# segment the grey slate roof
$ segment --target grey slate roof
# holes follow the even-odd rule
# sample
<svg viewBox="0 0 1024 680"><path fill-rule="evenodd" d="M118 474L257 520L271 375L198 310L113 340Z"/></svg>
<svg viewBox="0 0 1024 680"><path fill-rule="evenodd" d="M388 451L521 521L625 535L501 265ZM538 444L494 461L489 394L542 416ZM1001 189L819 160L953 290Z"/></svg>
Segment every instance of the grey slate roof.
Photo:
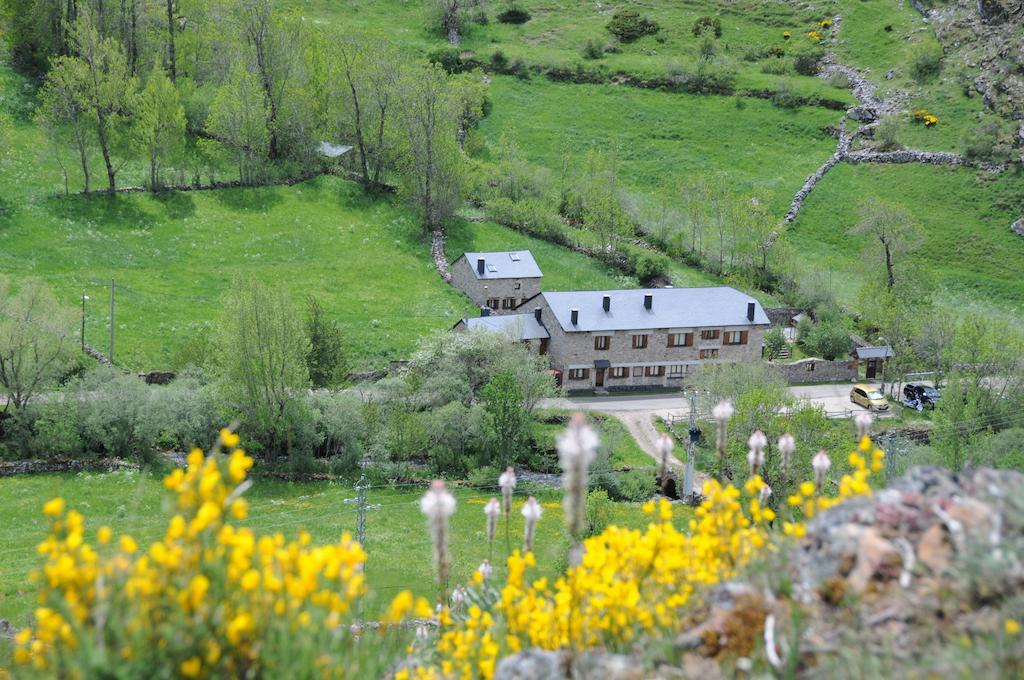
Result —
<svg viewBox="0 0 1024 680"><path fill-rule="evenodd" d="M644 289L600 291L548 292L542 294L564 331L609 331L676 328L769 325L769 318L760 304L749 296L730 287L717 287ZM747 305L750 301L755 303L755 314L752 323L747 317ZM653 295L652 310L647 310L644 306L644 295ZM606 294L611 297L610 312L603 311L603 298ZM571 312L574 308L579 310L578 325L571 324Z"/></svg>
<svg viewBox="0 0 1024 680"><path fill-rule="evenodd" d="M893 357L894 353L891 346L869 346L859 347L854 350L859 359L884 359Z"/></svg>
<svg viewBox="0 0 1024 680"><path fill-rule="evenodd" d="M497 315L482 317L474 317L462 319L468 330L481 329L502 332L517 340L528 340L550 338L548 331L537 322L533 314L520 314L518 315Z"/></svg>
<svg viewBox="0 0 1024 680"><path fill-rule="evenodd" d="M529 250L511 251L476 253L466 252L464 256L478 279L538 278L544 276ZM477 263L479 258L483 258L485 262L485 272L481 275L477 270Z"/></svg>

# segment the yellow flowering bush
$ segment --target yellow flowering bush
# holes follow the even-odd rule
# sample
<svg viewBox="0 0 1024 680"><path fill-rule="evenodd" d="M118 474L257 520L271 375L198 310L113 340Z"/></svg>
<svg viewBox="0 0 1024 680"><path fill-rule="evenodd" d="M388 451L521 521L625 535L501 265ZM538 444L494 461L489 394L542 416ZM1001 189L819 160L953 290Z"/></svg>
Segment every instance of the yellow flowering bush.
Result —
<svg viewBox="0 0 1024 680"><path fill-rule="evenodd" d="M921 122L927 127L931 127L937 124L938 118L925 109L916 109L912 111L911 117L914 121Z"/></svg>
<svg viewBox="0 0 1024 680"><path fill-rule="evenodd" d="M704 499L683 529L674 522L672 506L665 498L642 506L653 519L643 531L613 527L585 541L582 561L553 582L546 578L530 579L527 571L536 564L532 553L513 553L508 560L508 577L492 599L491 612L475 605L466 616L447 625L444 618L433 664L401 671L398 678L491 678L500 655L531 647L551 650L592 648L627 649L640 637L669 635L678 631L687 607L702 589L737 576L738 570L786 536L803 536L805 520L847 498L871 494L871 473L881 471L884 453L865 435L849 458L851 472L840 477L836 495L824 495L814 482L806 482L787 500L789 519L775 527L776 512L765 504L765 481L753 474L741 488L711 480L704 485ZM489 600L484 588L477 599Z"/></svg>
<svg viewBox="0 0 1024 680"><path fill-rule="evenodd" d="M115 536L109 528L99 528L95 547L84 540L85 518L57 497L42 508L50 523L50 534L37 548L45 563L33 576L39 590L33 625L18 632L14 654L20 675L142 677L233 677L265 674L332 677L364 677L370 670L351 655L354 638L348 624L353 607L365 590L363 570L366 555L360 545L345 533L335 544L313 545L307 532L290 541L280 534L260 535L240 524L249 508L242 496L253 461L238 445L238 435L224 429L215 452L208 456L198 449L189 453L187 470L175 470L164 481L174 495L174 512L163 538L144 549L129 535ZM404 615L403 600L392 607L391 617ZM365 659L381 658L379 647Z"/></svg>
<svg viewBox="0 0 1024 680"><path fill-rule="evenodd" d="M812 40L817 43L823 41L823 36L818 30L813 30L806 33L806 36Z"/></svg>

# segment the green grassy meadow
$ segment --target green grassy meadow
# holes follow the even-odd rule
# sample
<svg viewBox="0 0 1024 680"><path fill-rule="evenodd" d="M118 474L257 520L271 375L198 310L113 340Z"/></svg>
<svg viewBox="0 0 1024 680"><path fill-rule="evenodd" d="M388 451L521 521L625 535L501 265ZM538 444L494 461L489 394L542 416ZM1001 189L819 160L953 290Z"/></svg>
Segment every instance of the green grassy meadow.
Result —
<svg viewBox="0 0 1024 680"><path fill-rule="evenodd" d="M97 528L106 524L117 533L130 533L144 547L164 534L173 506L158 474L126 471L111 473L51 474L0 478L0 496L7 500L0 512L0 526L4 527L0 555L0 617L20 627L33 608L35 589L27 577L40 563L34 547L46 537L47 525L40 508L47 499L60 496L86 516L86 539L93 542ZM418 504L427 484L423 483L368 490L368 501L381 507L368 511L366 525L367 579L370 592L363 613L373 617L402 588L432 598L436 588L433 581L430 543ZM355 506L342 502L356 493L349 485L330 483L300 483L258 478L246 495L250 503L250 516L244 523L259 534L280 532L293 537L301 528L309 531L315 543L336 540L344 532L356 533ZM483 504L499 491L468 488L455 490L458 506L451 523L452 583L465 583L483 560L489 558ZM565 565L567 544L558 490L535 489L518 494L509 531L512 549L522 546L522 519L518 511L528 492L536 495L543 505L543 515L537 530L536 554L540 573L552 575ZM647 524L638 504L614 503L612 520L620 526L639 527ZM500 527L493 554L499 572L506 554L504 528Z"/></svg>

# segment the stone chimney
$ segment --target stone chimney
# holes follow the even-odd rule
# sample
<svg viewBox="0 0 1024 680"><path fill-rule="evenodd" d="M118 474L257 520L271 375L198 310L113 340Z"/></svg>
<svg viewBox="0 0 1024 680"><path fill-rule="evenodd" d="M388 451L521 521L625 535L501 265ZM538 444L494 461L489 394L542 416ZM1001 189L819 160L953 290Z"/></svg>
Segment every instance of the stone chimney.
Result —
<svg viewBox="0 0 1024 680"><path fill-rule="evenodd" d="M605 295L603 298L602 305L603 309L606 313L610 311L610 307L611 299L609 295Z"/></svg>
<svg viewBox="0 0 1024 680"><path fill-rule="evenodd" d="M477 259L477 271L479 275L483 275L485 272L485 259L481 257Z"/></svg>
<svg viewBox="0 0 1024 680"><path fill-rule="evenodd" d="M756 307L755 302L751 301L747 303L747 317L749 321L753 322L755 315L755 311Z"/></svg>
<svg viewBox="0 0 1024 680"><path fill-rule="evenodd" d="M542 324L542 308L537 306L534 310L534 315L535 319L538 324Z"/></svg>
<svg viewBox="0 0 1024 680"><path fill-rule="evenodd" d="M575 326L578 325L578 321L579 311L578 309L571 309L571 324Z"/></svg>
<svg viewBox="0 0 1024 680"><path fill-rule="evenodd" d="M653 294L644 294L644 306L649 312L652 308L653 304Z"/></svg>

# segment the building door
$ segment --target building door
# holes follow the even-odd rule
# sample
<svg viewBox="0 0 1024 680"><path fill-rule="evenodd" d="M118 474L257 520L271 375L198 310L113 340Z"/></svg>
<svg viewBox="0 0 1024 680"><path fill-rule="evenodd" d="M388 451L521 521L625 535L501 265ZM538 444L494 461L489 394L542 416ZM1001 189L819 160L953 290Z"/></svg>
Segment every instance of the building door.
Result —
<svg viewBox="0 0 1024 680"><path fill-rule="evenodd" d="M866 379L872 379L876 377L877 367L877 360L873 359L868 359L866 366Z"/></svg>
<svg viewBox="0 0 1024 680"><path fill-rule="evenodd" d="M604 387L605 374L606 368L596 368L595 385L597 387Z"/></svg>
<svg viewBox="0 0 1024 680"><path fill-rule="evenodd" d="M539 355L543 356L548 353L548 348L549 338L541 338L539 346Z"/></svg>

